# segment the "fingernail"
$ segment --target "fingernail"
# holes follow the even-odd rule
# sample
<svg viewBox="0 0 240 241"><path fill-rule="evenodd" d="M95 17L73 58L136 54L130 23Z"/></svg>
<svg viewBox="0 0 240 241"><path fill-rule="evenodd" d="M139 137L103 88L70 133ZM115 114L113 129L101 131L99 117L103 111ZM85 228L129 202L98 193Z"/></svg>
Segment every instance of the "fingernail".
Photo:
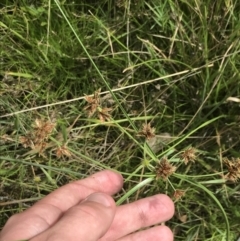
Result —
<svg viewBox="0 0 240 241"><path fill-rule="evenodd" d="M89 201L96 202L101 204L105 206L106 207L110 207L111 205L111 203L109 199L105 194L99 193L94 193L90 195L82 202Z"/></svg>

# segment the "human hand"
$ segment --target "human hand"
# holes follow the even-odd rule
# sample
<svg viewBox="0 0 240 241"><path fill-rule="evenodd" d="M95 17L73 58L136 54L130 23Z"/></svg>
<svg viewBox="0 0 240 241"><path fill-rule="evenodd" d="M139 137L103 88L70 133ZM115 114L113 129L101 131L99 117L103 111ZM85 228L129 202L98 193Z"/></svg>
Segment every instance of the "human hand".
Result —
<svg viewBox="0 0 240 241"><path fill-rule="evenodd" d="M150 241L154 240L169 241L173 241L173 235L170 229L163 225L157 226L137 232L136 231L165 221L171 218L174 212L174 205L170 198L162 194L157 195L117 207L116 208L114 200L110 197L121 189L123 182L121 174L106 170L97 173L85 179L70 183L56 190L25 211L21 213L13 215L7 222L0 235L0 241L28 240L33 241L74 241L78 240L91 241Z"/></svg>

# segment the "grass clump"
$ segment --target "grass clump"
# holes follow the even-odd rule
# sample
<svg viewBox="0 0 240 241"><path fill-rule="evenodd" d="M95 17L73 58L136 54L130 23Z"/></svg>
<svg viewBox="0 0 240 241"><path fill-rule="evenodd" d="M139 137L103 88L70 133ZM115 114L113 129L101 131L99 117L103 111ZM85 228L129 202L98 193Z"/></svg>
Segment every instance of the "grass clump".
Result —
<svg viewBox="0 0 240 241"><path fill-rule="evenodd" d="M105 168L117 170L125 177L124 192L116 196L118 204L162 192L168 194L175 200L176 214L168 224L174 231L176 240L232 240L239 235L239 172L239 101L240 89L238 85L240 60L239 25L240 4L236 1L176 1L168 0L160 1L81 1L81 3L52 1L22 1L6 0L0 6L1 55L0 62L0 167L1 228L11 214L24 210L45 195L69 181L78 179Z"/></svg>

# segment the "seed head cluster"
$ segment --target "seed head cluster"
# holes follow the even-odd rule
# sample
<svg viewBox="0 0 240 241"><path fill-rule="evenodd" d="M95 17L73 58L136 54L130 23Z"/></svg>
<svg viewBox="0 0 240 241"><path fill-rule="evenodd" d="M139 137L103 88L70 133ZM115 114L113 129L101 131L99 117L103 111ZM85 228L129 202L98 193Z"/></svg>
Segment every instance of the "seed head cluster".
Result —
<svg viewBox="0 0 240 241"><path fill-rule="evenodd" d="M88 113L88 117L92 117L95 113L97 115L99 120L102 122L109 121L111 117L110 113L109 113L112 109L113 108L102 107L101 104L101 100L99 95L101 90L100 88L99 90L95 91L95 93L91 96L85 96L85 100L87 101L87 104L84 109Z"/></svg>
<svg viewBox="0 0 240 241"><path fill-rule="evenodd" d="M185 150L184 151L181 155L181 157L186 165L187 164L190 162L194 162L196 159L196 152L197 150L195 148L191 147Z"/></svg>
<svg viewBox="0 0 240 241"><path fill-rule="evenodd" d="M49 121L45 121L41 119L37 118L34 123L33 128L32 130L28 132L26 136L20 136L19 140L21 144L22 144L24 148L28 148L29 147L37 152L41 154L46 149L49 136L50 136L54 129L56 125L56 123Z"/></svg>
<svg viewBox="0 0 240 241"><path fill-rule="evenodd" d="M168 177L172 175L176 170L176 167L171 164L168 160L167 158L162 158L158 163L156 166L155 170L157 179L162 178L164 180L168 179Z"/></svg>
<svg viewBox="0 0 240 241"><path fill-rule="evenodd" d="M143 124L142 129L138 134L138 136L143 136L148 140L153 139L151 138L155 137L155 128L152 128L150 123L145 123L147 124Z"/></svg>
<svg viewBox="0 0 240 241"><path fill-rule="evenodd" d="M228 173L224 176L225 178L226 179L230 181L237 182L240 178L240 158L233 158L232 160L226 159L224 160L224 164L225 164L228 170Z"/></svg>

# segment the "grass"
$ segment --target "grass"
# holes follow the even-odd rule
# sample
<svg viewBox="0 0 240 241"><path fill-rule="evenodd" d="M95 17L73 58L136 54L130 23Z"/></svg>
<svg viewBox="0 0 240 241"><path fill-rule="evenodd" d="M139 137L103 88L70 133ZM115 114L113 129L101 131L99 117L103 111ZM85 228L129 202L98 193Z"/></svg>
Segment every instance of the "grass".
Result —
<svg viewBox="0 0 240 241"><path fill-rule="evenodd" d="M240 155L239 150L239 92L240 62L239 21L240 3L236 1L197 1L189 0L139 1L133 0L119 1L105 0L80 2L51 0L38 2L29 0L17 1L6 0L0 6L0 29L1 33L0 50L0 145L0 203L1 227L12 214L23 210L50 192L70 181L78 179L103 169L117 170L123 174L125 182L122 192L115 197L118 204L125 203L161 192L167 194L175 200L176 212L174 218L167 223L175 233L175 240L202 240L206 241L225 240L235 240L240 233L239 224L240 217L239 202Z"/></svg>

